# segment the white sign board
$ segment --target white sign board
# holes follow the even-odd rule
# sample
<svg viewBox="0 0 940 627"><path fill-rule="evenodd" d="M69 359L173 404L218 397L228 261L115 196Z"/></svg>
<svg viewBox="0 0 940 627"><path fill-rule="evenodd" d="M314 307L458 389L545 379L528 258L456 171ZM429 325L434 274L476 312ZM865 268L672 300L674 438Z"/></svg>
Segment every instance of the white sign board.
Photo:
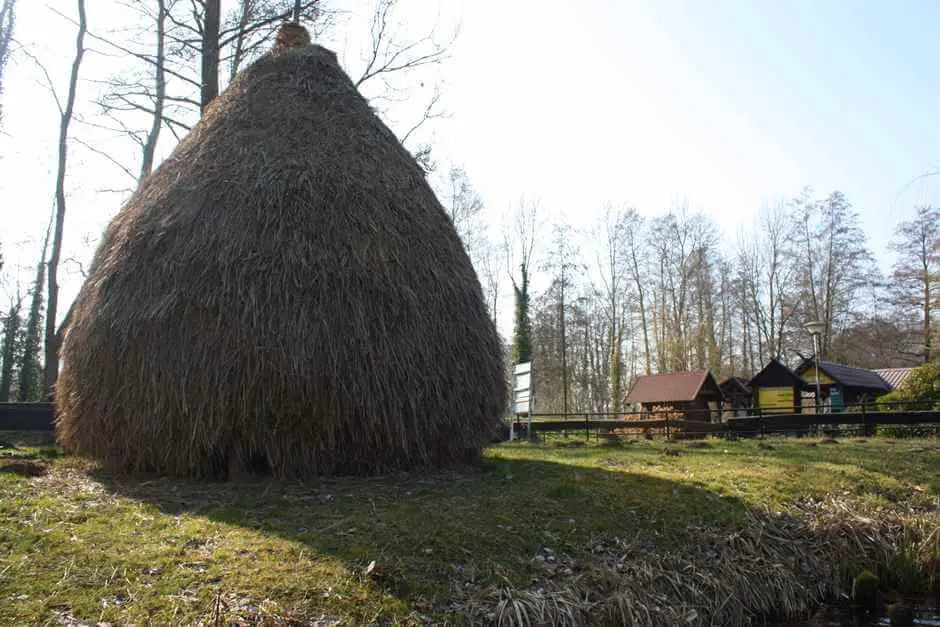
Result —
<svg viewBox="0 0 940 627"><path fill-rule="evenodd" d="M526 362L514 366L514 378L513 401L514 413L519 414L529 414L531 406L531 362Z"/></svg>

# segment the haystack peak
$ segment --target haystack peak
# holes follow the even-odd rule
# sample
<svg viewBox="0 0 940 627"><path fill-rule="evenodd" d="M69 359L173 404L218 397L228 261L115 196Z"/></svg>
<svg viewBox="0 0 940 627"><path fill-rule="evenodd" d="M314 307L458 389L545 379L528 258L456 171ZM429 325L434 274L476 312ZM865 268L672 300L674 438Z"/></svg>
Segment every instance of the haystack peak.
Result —
<svg viewBox="0 0 940 627"><path fill-rule="evenodd" d="M309 33L303 26L296 22L285 22L279 28L275 38L275 44L271 52L275 57L297 48L303 48L311 45L311 38Z"/></svg>

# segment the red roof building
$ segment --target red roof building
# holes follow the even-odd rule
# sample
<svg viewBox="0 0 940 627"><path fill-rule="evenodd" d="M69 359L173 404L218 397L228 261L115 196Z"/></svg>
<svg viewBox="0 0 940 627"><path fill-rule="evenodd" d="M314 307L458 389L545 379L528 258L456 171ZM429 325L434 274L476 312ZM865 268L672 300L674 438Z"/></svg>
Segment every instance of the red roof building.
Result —
<svg viewBox="0 0 940 627"><path fill-rule="evenodd" d="M636 377L631 390L627 398L627 402L640 404L646 412L658 407L668 407L685 413L688 419L711 421L713 413L717 417L723 395L713 375L708 370L700 371L656 374Z"/></svg>

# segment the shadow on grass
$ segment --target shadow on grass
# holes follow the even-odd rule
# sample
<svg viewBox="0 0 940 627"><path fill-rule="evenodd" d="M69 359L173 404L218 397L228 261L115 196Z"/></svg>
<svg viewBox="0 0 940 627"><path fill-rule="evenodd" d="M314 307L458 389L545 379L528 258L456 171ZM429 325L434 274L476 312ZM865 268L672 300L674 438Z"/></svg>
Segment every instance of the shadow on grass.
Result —
<svg viewBox="0 0 940 627"><path fill-rule="evenodd" d="M10 542L12 567L0 579L0 592L13 600L29 592L6 617L13 622L41 622L64 600L77 617L123 622L206 621L225 590L227 602L249 604L222 617L230 620L308 622L335 615L351 623L424 622L424 618L470 614L479 621L520 612L544 623L685 624L691 607L706 623L733 624L774 614L805 615L819 600L845 592L860 565L881 573L897 553L907 522L860 516L847 502L812 503L798 513L772 514L714 491L694 482L690 462L709 464L755 455L784 464L850 463L887 473L895 462L866 460L864 447L832 444L825 459L803 443L766 440L774 448L758 449L758 441L739 446L648 443L611 447L584 446L496 447L480 465L452 471L367 478L330 478L305 483L258 478L230 483L108 475L75 458L51 461L49 476L7 484L16 497L0 504L19 518L35 517L35 525L0 527L0 542ZM20 459L47 464L48 450L24 449ZM916 555L906 563L914 589L923 573ZM666 465L675 478L655 476ZM263 610L265 598L280 609ZM644 474L646 463L660 469ZM656 616L641 613L655 606ZM117 585L113 573L125 573Z"/></svg>
<svg viewBox="0 0 940 627"><path fill-rule="evenodd" d="M496 458L484 460L479 466L454 471L366 478L334 478L308 483L259 479L230 482L203 482L158 478L133 478L96 472L94 478L118 495L155 505L162 513L174 516L188 514L297 542L314 555L340 559L351 574L361 574L365 584L413 605L424 599L440 610L462 586L507 585L524 589L544 574L542 567L563 554L579 560L614 537L631 537L637 546L666 551L689 541L686 525L718 525L742 519L746 508L742 503L684 483L625 472L547 462Z"/></svg>

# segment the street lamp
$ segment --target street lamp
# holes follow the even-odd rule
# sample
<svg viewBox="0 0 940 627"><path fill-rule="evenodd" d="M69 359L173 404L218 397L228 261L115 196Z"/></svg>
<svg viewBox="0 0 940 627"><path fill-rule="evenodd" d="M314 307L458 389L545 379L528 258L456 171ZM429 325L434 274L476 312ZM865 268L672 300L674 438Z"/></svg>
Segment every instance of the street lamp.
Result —
<svg viewBox="0 0 940 627"><path fill-rule="evenodd" d="M816 396L815 402L816 406L816 413L818 414L820 409L821 395L821 390L819 378L819 368L818 364L819 358L819 337L826 328L825 322L817 320L808 322L803 325L804 330L811 334L813 340Z"/></svg>

